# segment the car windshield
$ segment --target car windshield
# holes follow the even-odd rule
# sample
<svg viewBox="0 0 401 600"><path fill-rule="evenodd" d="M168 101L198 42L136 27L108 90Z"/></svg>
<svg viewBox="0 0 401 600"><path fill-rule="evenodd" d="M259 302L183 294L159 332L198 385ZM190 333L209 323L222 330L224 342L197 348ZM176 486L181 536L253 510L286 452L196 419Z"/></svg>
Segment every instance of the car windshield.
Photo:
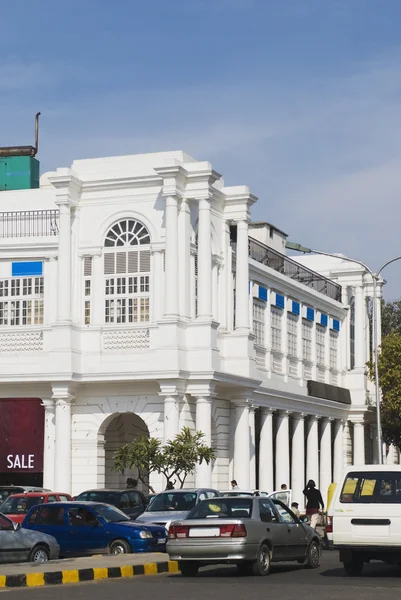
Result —
<svg viewBox="0 0 401 600"><path fill-rule="evenodd" d="M105 521L109 523L126 522L130 520L123 512L116 508L109 506L103 505L105 506L99 506L93 507L96 514L102 517Z"/></svg>
<svg viewBox="0 0 401 600"><path fill-rule="evenodd" d="M34 506L39 504L43 504L44 500L44 496L26 497L15 497L9 496L1 506L1 512L4 514L25 514Z"/></svg>
<svg viewBox="0 0 401 600"><path fill-rule="evenodd" d="M156 496L151 500L147 510L151 512L174 511L189 511L195 506L197 498L196 493L177 491L166 493L162 493Z"/></svg>
<svg viewBox="0 0 401 600"><path fill-rule="evenodd" d="M219 518L223 519L232 518L237 519L250 518L252 515L252 510L253 500L251 499L238 497L236 498L217 498L202 501L191 511L187 517L187 519Z"/></svg>
<svg viewBox="0 0 401 600"><path fill-rule="evenodd" d="M93 491L88 493L87 492L80 495L77 498L78 501L81 500L104 503L116 506L119 504L119 497L117 493L106 491Z"/></svg>

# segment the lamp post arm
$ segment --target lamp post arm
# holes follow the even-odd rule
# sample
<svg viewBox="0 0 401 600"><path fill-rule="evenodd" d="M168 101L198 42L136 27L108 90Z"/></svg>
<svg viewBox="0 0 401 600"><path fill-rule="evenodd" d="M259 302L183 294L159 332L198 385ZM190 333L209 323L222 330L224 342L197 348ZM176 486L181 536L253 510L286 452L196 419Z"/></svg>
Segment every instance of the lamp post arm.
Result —
<svg viewBox="0 0 401 600"><path fill-rule="evenodd" d="M386 267L392 263L401 259L401 256L398 256L391 259L385 263L381 266L377 273L377 276L381 275L380 274L384 269Z"/></svg>

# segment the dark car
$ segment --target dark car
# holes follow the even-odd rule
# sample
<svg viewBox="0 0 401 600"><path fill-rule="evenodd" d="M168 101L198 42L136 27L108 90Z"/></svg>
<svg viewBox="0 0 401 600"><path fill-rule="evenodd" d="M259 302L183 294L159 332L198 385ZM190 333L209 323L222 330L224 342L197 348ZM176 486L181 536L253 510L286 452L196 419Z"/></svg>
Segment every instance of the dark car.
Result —
<svg viewBox="0 0 401 600"><path fill-rule="evenodd" d="M121 554L135 552L164 552L166 544L166 531L164 527L148 525L133 522L123 512L112 506L93 502L78 502L44 504L31 509L22 523L22 528L42 532L52 536L56 539L60 547L60 556L76 556L97 553Z"/></svg>
<svg viewBox="0 0 401 600"><path fill-rule="evenodd" d="M119 509L132 519L135 519L145 511L147 504L146 498L143 493L137 490L128 489L124 490L104 489L98 489L94 490L86 490L73 499L80 502L98 502L112 505Z"/></svg>

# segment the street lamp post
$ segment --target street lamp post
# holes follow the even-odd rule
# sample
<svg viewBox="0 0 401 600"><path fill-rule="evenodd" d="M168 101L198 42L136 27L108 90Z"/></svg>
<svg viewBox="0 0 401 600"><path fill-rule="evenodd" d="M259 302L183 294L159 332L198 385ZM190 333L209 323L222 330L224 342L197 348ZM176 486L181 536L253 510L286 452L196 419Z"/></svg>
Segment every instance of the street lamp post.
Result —
<svg viewBox="0 0 401 600"><path fill-rule="evenodd" d="M332 257L361 265L372 277L373 285L372 328L373 332L372 349L372 356L374 364L374 378L376 406L377 438L378 456L379 464L383 464L383 449L382 442L381 419L380 394L380 385L378 367L378 355L379 351L378 328L377 316L378 310L378 304L377 287L381 274L385 267L396 261L401 259L401 256L395 257L384 263L376 273L371 270L366 264L358 260L344 256L308 248L296 243L287 242L286 248L307 254L312 253Z"/></svg>

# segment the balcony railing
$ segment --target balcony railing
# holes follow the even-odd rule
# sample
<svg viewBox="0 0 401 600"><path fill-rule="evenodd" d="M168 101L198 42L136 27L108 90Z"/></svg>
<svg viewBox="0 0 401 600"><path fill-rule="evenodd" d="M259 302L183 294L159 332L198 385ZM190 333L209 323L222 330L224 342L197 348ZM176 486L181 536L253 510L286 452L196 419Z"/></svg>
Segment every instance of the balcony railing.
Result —
<svg viewBox="0 0 401 600"><path fill-rule="evenodd" d="M341 303L341 286L320 274L313 271L260 242L252 238L249 238L249 256L253 259L296 281L305 285Z"/></svg>
<svg viewBox="0 0 401 600"><path fill-rule="evenodd" d="M59 210L35 210L33 211L20 211L0 212L0 238L13 238L57 236L59 231L58 225L59 219Z"/></svg>

